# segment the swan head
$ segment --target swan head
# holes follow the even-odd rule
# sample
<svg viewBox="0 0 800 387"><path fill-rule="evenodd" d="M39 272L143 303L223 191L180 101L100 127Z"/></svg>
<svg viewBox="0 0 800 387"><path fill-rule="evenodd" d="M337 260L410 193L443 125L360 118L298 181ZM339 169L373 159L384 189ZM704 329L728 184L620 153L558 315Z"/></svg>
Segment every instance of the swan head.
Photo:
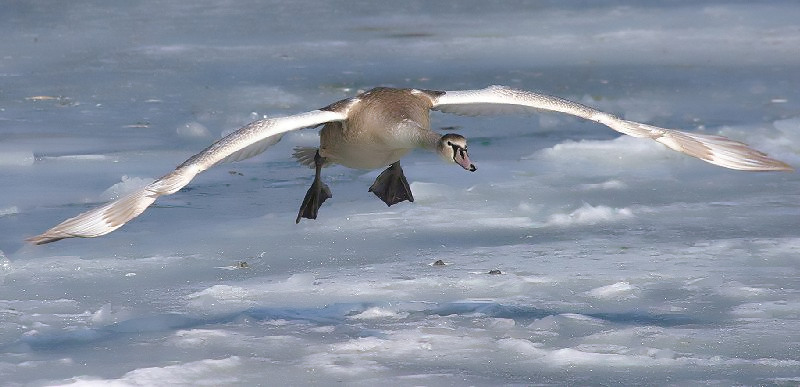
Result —
<svg viewBox="0 0 800 387"><path fill-rule="evenodd" d="M466 170L473 172L476 170L476 166L470 162L467 151L467 142L466 138L460 135L451 133L443 135L438 142L437 147L437 152L444 160L456 163Z"/></svg>

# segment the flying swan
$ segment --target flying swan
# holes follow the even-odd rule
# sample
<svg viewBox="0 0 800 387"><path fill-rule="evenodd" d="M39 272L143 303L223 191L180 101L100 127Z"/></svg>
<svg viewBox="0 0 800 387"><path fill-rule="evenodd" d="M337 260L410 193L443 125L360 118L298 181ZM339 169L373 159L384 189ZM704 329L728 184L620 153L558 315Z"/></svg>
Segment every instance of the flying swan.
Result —
<svg viewBox="0 0 800 387"><path fill-rule="evenodd" d="M401 158L415 148L424 148L469 171L477 170L468 155L467 139L457 134L439 134L430 129L430 110L466 115L535 111L551 111L564 113L600 123L627 135L652 139L674 150L726 168L749 171L791 171L792 167L742 143L720 136L698 134L662 128L626 120L581 104L556 97L499 86L491 86L481 90L441 91L379 87L316 110L289 116L264 119L253 122L224 137L179 165L176 169L135 192L66 220L41 234L27 239L30 243L43 244L74 237L96 237L112 232L140 214L160 196L175 193L190 182L197 174L220 163L242 160L257 155L279 140L282 133L322 125L319 148L296 148L294 156L298 161L315 169L315 177L302 202L296 221L302 218L315 219L322 203L331 196L330 188L320 179L322 166L340 164L351 168L370 170L386 167L369 189L389 206L405 200L413 202L413 195L399 163Z"/></svg>

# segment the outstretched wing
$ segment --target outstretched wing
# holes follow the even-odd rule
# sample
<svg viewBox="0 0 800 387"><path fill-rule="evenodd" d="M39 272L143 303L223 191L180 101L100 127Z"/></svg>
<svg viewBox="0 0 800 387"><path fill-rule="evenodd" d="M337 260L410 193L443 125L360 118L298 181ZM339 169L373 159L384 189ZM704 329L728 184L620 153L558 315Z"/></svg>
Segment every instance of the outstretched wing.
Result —
<svg viewBox="0 0 800 387"><path fill-rule="evenodd" d="M754 171L789 171L793 169L786 163L771 158L743 143L719 136L690 133L648 125L626 120L575 102L552 96L523 91L501 86L491 86L481 90L447 91L440 95L432 97L433 105L432 109L456 114L471 115L515 112L535 110L561 112L604 124L619 132L636 137L650 138L676 151L687 154L713 164L732 169Z"/></svg>
<svg viewBox="0 0 800 387"><path fill-rule="evenodd" d="M99 207L66 220L41 234L27 239L31 243L42 244L72 237L95 237L110 233L140 214L160 196L174 193L186 185L199 173L221 162L240 160L261 152L268 146L277 141L277 136L290 131L319 125L327 122L344 120L347 112L316 110L310 112L284 117L273 118L256 121L245 126L223 138L179 165L175 170L137 191Z"/></svg>

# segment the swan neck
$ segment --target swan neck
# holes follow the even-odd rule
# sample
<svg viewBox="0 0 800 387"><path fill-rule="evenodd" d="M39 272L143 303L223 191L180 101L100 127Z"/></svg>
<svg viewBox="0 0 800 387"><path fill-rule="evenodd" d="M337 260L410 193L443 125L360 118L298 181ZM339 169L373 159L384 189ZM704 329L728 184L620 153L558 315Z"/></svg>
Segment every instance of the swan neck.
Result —
<svg viewBox="0 0 800 387"><path fill-rule="evenodd" d="M427 131L421 141L422 147L429 150L436 151L438 150L438 145L442 137L438 133L431 131Z"/></svg>

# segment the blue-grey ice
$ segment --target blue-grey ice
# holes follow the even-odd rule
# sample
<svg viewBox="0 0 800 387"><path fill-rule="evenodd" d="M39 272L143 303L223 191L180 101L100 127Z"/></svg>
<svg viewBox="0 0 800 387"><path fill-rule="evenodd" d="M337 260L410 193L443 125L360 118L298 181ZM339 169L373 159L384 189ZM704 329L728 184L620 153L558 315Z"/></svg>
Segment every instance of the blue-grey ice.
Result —
<svg viewBox="0 0 800 387"><path fill-rule="evenodd" d="M799 384L800 372L800 179L796 173L731 171L682 155L654 142L623 136L595 123L555 114L464 117L433 113L432 128L468 137L470 156L480 168L468 174L427 152L414 152L402 161L416 200L388 207L366 190L380 171L364 172L333 165L323 177L335 194L316 221L293 222L313 172L292 160L292 148L318 145L317 130L293 131L260 156L210 169L111 235L35 246L23 242L62 220L138 190L211 143L252 121L310 111L377 86L439 90L471 90L498 84L560 96L632 121L741 141L795 167L800 166L800 28L800 6L794 2L488 2L176 2L16 2L0 11L0 182L0 378L4 385L292 385L345 383L355 385L640 384Z"/></svg>

